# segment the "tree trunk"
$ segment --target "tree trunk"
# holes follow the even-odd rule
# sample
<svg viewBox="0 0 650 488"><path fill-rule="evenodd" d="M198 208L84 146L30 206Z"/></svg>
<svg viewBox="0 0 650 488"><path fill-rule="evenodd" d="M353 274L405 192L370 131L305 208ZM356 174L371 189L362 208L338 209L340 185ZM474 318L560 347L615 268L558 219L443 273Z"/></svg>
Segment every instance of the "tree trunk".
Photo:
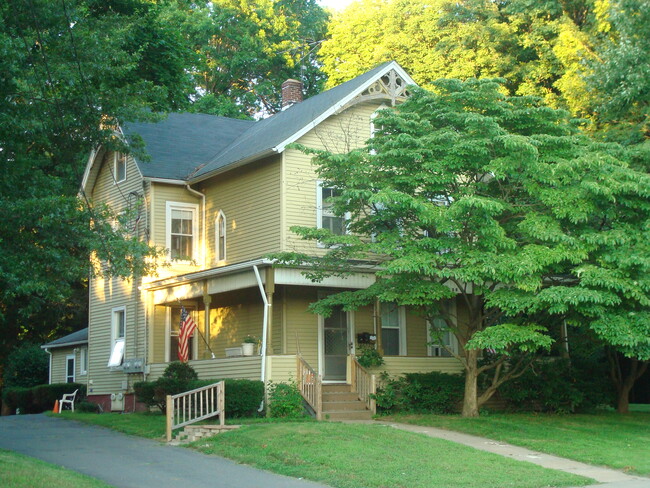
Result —
<svg viewBox="0 0 650 488"><path fill-rule="evenodd" d="M617 412L625 414L629 412L629 395L633 385L633 383L629 385L627 381L618 389Z"/></svg>
<svg viewBox="0 0 650 488"><path fill-rule="evenodd" d="M630 393L637 379L638 379L644 374L648 367L649 361L640 362L637 358L631 359L630 368L626 376L620 375L619 379L616 385L617 389L617 409L618 413L629 413L629 399Z"/></svg>
<svg viewBox="0 0 650 488"><path fill-rule="evenodd" d="M477 362L478 358L478 350L470 350L466 352L466 374L462 413L463 417L479 417L478 396L478 388L477 384L478 372L478 366Z"/></svg>

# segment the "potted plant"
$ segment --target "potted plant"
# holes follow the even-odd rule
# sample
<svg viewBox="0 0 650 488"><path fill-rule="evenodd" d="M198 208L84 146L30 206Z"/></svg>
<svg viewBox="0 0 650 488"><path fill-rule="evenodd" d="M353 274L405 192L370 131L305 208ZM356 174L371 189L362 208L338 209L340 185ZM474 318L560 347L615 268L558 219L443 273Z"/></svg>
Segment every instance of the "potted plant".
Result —
<svg viewBox="0 0 650 488"><path fill-rule="evenodd" d="M377 367L383 365L384 361L382 355L376 349L373 345L367 344L363 344L358 347L356 356L359 363L362 367L367 368Z"/></svg>
<svg viewBox="0 0 650 488"><path fill-rule="evenodd" d="M242 345L242 354L245 356L253 356L255 352L255 347L259 342L258 338L249 335L244 338Z"/></svg>

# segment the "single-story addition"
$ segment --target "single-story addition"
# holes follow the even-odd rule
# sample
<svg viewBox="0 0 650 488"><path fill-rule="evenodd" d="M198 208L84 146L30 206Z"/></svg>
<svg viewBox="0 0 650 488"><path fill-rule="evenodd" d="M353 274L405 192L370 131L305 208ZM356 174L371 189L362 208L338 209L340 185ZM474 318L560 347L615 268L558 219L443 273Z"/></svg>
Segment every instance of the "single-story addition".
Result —
<svg viewBox="0 0 650 488"><path fill-rule="evenodd" d="M58 383L76 383L87 384L88 368L88 328L84 328L41 346L49 355L49 384Z"/></svg>
<svg viewBox="0 0 650 488"><path fill-rule="evenodd" d="M359 347L373 335L386 360L381 369L392 375L435 370L458 373L463 367L442 345L431 345L427 322L407 308L384 302L352 312L337 311L327 318L309 313L307 305L336 290L367 288L375 279L375 269L359 262L349 278L329 278L318 284L305 279L300 268L274 268L267 254L281 251L324 252L317 243L305 242L290 230L292 226L323 227L337 233L347 232L343 218L333 214L329 199L337 190L322 185L309 157L290 144L342 152L363 146L372 135L373 119L379 109L392 107L405 100L413 81L398 63L389 62L320 94L302 101L302 83L288 79L282 86L284 110L261 121L239 120L203 114L173 113L158 123L128 123L119 129L126 142L139 135L150 157L147 162L99 147L90 155L83 180L84 193L94 202L107 204L119 212L130 211L129 233L167 250L167 266L159 268L158 274L125 280L96 277L90 281L88 399L100 403L105 411L131 408L134 382L158 378L177 354L181 307L188 309L198 327L190 342L189 361L202 378L245 378L265 381L297 381L314 409L336 418L334 407L327 402L335 392L356 393L364 402L364 415L373 409L367 394L374 380L353 359ZM252 356L244 355L242 344L247 336L259 338L259 346ZM460 322L465 316L463 304L451 299L447 305ZM447 347L456 347L453 337L447 337Z"/></svg>

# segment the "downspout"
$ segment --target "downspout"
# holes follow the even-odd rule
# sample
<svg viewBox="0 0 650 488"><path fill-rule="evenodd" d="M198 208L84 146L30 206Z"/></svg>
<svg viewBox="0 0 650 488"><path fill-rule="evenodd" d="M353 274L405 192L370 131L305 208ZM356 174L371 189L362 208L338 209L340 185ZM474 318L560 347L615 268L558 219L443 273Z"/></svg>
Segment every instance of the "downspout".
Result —
<svg viewBox="0 0 650 488"><path fill-rule="evenodd" d="M45 352L48 353L49 357L49 365L48 380L48 384L52 384L52 354L49 348L44 348Z"/></svg>
<svg viewBox="0 0 650 488"><path fill-rule="evenodd" d="M191 193L201 198L202 200L202 249L203 267L206 268L207 266L207 262L206 231L206 198L204 194L191 188L190 185L186 185L186 189Z"/></svg>
<svg viewBox="0 0 650 488"><path fill-rule="evenodd" d="M270 306L268 302L261 278L257 265L254 265L253 268L264 304L263 323L261 358L261 381L265 384L266 355L268 322L268 310ZM264 408L264 401L263 399L257 412L261 412Z"/></svg>

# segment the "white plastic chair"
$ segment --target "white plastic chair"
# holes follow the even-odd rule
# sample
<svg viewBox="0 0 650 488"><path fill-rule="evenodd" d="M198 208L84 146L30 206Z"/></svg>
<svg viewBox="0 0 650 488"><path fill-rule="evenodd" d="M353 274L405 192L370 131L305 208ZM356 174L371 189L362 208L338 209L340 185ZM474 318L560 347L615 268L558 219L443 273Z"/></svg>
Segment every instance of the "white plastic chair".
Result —
<svg viewBox="0 0 650 488"><path fill-rule="evenodd" d="M59 402L59 414L62 411L65 404L69 404L71 411L75 412L74 411L74 403L78 389L73 392L74 393L68 394L64 394L62 398Z"/></svg>

